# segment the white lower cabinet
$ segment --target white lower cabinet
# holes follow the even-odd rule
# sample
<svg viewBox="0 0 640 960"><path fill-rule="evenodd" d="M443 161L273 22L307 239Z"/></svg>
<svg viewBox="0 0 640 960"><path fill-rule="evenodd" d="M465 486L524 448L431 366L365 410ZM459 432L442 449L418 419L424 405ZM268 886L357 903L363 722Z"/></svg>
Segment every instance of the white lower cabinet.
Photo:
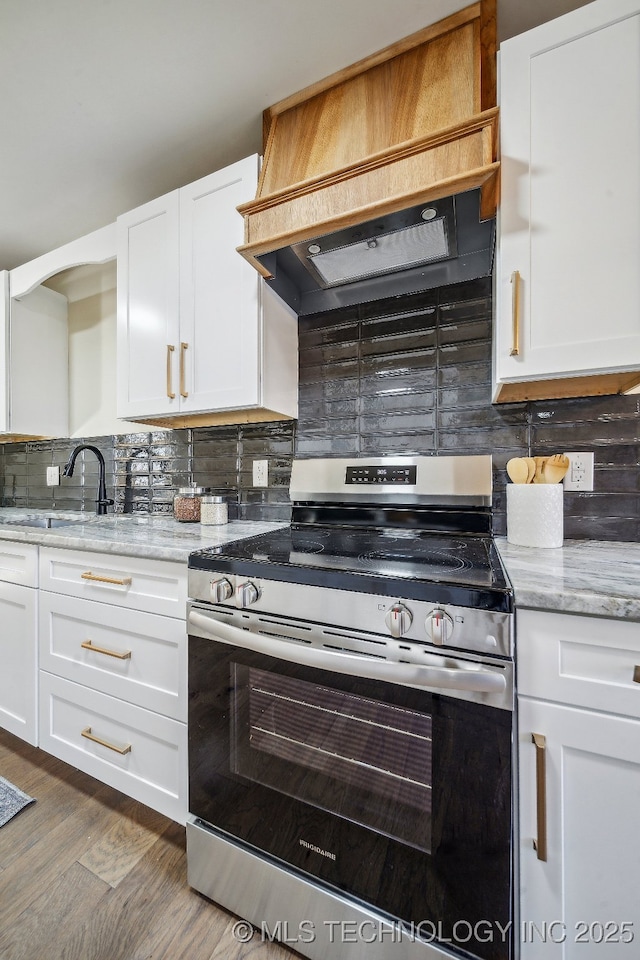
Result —
<svg viewBox="0 0 640 960"><path fill-rule="evenodd" d="M40 559L39 627L40 644L39 717L40 747L183 824L187 814L187 705L186 566L176 563L42 548Z"/></svg>
<svg viewBox="0 0 640 960"><path fill-rule="evenodd" d="M36 614L37 558L37 547L25 544L2 542L0 549L0 726L33 745L37 745L36 699L37 655L37 618Z"/></svg>
<svg viewBox="0 0 640 960"><path fill-rule="evenodd" d="M519 612L517 632L519 685L520 915L519 937L522 960L575 960L623 960L637 957L640 940L640 834L637 824L640 807L640 624L621 621L524 610Z"/></svg>

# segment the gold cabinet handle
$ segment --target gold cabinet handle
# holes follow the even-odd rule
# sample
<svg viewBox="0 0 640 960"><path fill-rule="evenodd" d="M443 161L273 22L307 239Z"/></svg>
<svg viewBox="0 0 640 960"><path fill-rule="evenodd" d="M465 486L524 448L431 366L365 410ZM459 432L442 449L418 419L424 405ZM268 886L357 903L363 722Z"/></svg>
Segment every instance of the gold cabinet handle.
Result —
<svg viewBox="0 0 640 960"><path fill-rule="evenodd" d="M187 398L189 395L185 388L185 355L188 348L188 343L184 342L181 342L180 347L180 365L179 369L180 383L179 385L180 389L180 394L183 398Z"/></svg>
<svg viewBox="0 0 640 960"><path fill-rule="evenodd" d="M112 584L122 586L130 586L132 582L132 577L116 578L112 578L93 574L92 572L86 571L81 574L82 579L94 582Z"/></svg>
<svg viewBox="0 0 640 960"><path fill-rule="evenodd" d="M175 393L172 388L172 356L175 350L174 344L167 344L166 371L166 391L168 399L175 399Z"/></svg>
<svg viewBox="0 0 640 960"><path fill-rule="evenodd" d="M510 352L510 356L518 356L520 352L520 317L521 299L520 294L521 280L519 271L514 271L511 276L512 292L512 344Z"/></svg>
<svg viewBox="0 0 640 960"><path fill-rule="evenodd" d="M81 648L97 653L123 660L126 659L130 659L132 655L131 651L118 652L94 645L90 639L81 643Z"/></svg>
<svg viewBox="0 0 640 960"><path fill-rule="evenodd" d="M547 818L546 795L546 737L540 734L532 733L532 741L536 749L536 797L537 819L537 840L534 840L534 848L537 853L537 859L547 862Z"/></svg>
<svg viewBox="0 0 640 960"><path fill-rule="evenodd" d="M638 683L640 684L640 665L635 665L634 668L633 678L633 682Z"/></svg>
<svg viewBox="0 0 640 960"><path fill-rule="evenodd" d="M81 736L89 740L107 748L123 756L132 750L131 744L126 744L123 746L116 745L94 735L91 730L90 726L81 731Z"/></svg>

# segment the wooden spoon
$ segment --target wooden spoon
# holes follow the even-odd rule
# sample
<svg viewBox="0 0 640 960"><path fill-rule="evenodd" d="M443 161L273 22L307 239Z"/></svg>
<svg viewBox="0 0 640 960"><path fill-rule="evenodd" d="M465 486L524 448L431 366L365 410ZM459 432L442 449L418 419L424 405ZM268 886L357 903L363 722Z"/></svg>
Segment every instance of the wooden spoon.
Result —
<svg viewBox="0 0 640 960"><path fill-rule="evenodd" d="M513 483L527 483L528 469L525 459L518 457L509 460L506 465L506 469L509 476Z"/></svg>
<svg viewBox="0 0 640 960"><path fill-rule="evenodd" d="M545 467L548 457L534 457L535 467L535 471L534 476L531 482L536 483L545 483L544 474Z"/></svg>
<svg viewBox="0 0 640 960"><path fill-rule="evenodd" d="M570 463L569 458L561 454L557 454L548 458L544 466L544 483L556 483L561 482L567 471Z"/></svg>
<svg viewBox="0 0 640 960"><path fill-rule="evenodd" d="M528 473L526 482L531 483L534 477L536 468L536 464L534 458L530 457L523 458L524 459L528 469Z"/></svg>

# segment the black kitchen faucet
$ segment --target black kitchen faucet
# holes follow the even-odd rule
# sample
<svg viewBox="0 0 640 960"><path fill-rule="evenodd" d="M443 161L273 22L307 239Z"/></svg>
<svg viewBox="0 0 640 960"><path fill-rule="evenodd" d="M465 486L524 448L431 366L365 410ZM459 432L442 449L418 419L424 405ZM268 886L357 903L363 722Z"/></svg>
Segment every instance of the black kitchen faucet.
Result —
<svg viewBox="0 0 640 960"><path fill-rule="evenodd" d="M106 515L108 506L114 504L114 500L106 498L105 471L105 463L104 458L100 450L95 446L88 444L80 444L74 448L63 470L63 476L68 477L72 477L77 456L82 450L90 450L95 454L99 465L99 477L98 496L96 502L96 515Z"/></svg>

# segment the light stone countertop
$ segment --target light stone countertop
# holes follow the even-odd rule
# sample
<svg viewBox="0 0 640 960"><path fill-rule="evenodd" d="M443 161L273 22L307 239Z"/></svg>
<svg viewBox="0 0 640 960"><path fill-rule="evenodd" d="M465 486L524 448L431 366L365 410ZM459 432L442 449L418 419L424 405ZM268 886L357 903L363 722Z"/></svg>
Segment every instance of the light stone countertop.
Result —
<svg viewBox="0 0 640 960"><path fill-rule="evenodd" d="M602 542L586 540L565 541L563 547L545 549L516 546L499 537L496 544L514 590L516 608L528 608L640 621L640 544L636 542Z"/></svg>
<svg viewBox="0 0 640 960"><path fill-rule="evenodd" d="M564 547L551 549L531 548L509 544L505 538L497 538L496 544L515 592L516 608L529 608L640 621L640 544L632 542L565 541ZM198 523L182 523L165 516L112 514L102 517L80 512L9 508L0 508L0 539L31 543L38 545L171 561L186 562L191 552L268 532L289 525L280 521L232 521L222 526L203 526ZM49 529L8 525L5 520L20 519L27 516L52 516L77 520L82 522Z"/></svg>
<svg viewBox="0 0 640 960"><path fill-rule="evenodd" d="M187 562L190 553L196 550L220 545L253 536L289 525L280 521L231 521L227 524L218 526L179 522L168 516L110 514L102 517L80 512L9 508L0 508L0 539L30 543L43 546L182 562ZM66 518L82 521L70 525L45 529L37 527L8 525L5 521L21 519L28 516L53 516L59 519Z"/></svg>

